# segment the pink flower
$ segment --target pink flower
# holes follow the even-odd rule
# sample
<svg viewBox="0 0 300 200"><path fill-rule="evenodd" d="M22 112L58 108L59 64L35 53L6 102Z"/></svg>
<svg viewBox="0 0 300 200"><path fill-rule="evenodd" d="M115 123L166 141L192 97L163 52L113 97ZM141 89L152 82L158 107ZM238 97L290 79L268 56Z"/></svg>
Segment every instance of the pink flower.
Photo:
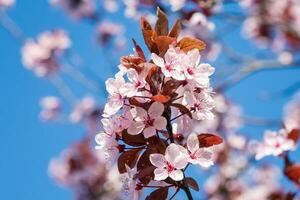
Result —
<svg viewBox="0 0 300 200"><path fill-rule="evenodd" d="M264 134L264 140L262 143L258 143L257 146L255 159L260 159L266 156L272 155L274 156L278 156L284 152L287 151L294 150L295 148L295 144L293 140L287 138L287 131L284 129L280 129L278 132L274 131L266 131Z"/></svg>
<svg viewBox="0 0 300 200"><path fill-rule="evenodd" d="M143 131L145 137L148 138L155 135L156 134L156 130L161 130L165 128L166 128L167 122L165 118L161 116L163 114L164 110L164 106L163 104L158 102L153 102L155 103L152 103L148 111L148 112L142 108L138 107L132 110L133 116L135 120L133 121L131 125L128 129L128 133L133 135L137 135Z"/></svg>
<svg viewBox="0 0 300 200"><path fill-rule="evenodd" d="M42 111L40 112L40 116L41 120L46 121L52 120L58 115L61 110L61 105L60 100L56 97L52 96L48 96L43 98L42 98L40 102L41 108L42 106Z"/></svg>
<svg viewBox="0 0 300 200"><path fill-rule="evenodd" d="M104 115L106 116L110 116L118 112L120 109L124 104L124 100L127 95L128 91L128 87L126 87L125 81L123 77L119 75L118 75L114 78L116 79L111 78L106 81L106 88L109 94L109 99L105 106L104 111Z"/></svg>
<svg viewBox="0 0 300 200"><path fill-rule="evenodd" d="M164 180L169 177L176 181L179 181L183 179L183 173L182 169L185 168L188 162L187 155L188 157L187 151L185 148L180 145L178 145L173 143L168 146L166 150L165 155L159 154L151 154L150 156L150 160L152 164L156 167L157 167L154 171L154 176L155 174L154 180L155 180L159 181Z"/></svg>
<svg viewBox="0 0 300 200"><path fill-rule="evenodd" d="M95 150L99 150L103 151L105 157L106 163L106 165L110 167L111 166L113 165L119 153L118 144L117 140L116 142L116 137L115 133L111 133L101 132L95 136L95 140L97 144L95 148L97 149Z"/></svg>
<svg viewBox="0 0 300 200"><path fill-rule="evenodd" d="M209 76L213 74L214 73L214 69L210 64L204 63L200 64L200 57L199 50L195 49L189 51L185 57L182 65L184 65L184 70L185 78L188 80L194 80L196 83L197 87L201 87L201 88L210 86L209 85Z"/></svg>
<svg viewBox="0 0 300 200"><path fill-rule="evenodd" d="M196 134L192 134L188 137L187 142L187 147L189 151L189 154L188 161L193 164L198 164L203 167L207 168L213 165L213 153L211 149L209 148L200 148L198 138Z"/></svg>
<svg viewBox="0 0 300 200"><path fill-rule="evenodd" d="M79 101L70 115L70 118L71 122L76 123L77 123L87 118L96 108L96 103L94 99L95 98L89 97L84 97L80 102Z"/></svg>
<svg viewBox="0 0 300 200"><path fill-rule="evenodd" d="M180 49L179 48L175 48L172 46L170 46L164 57L164 59L160 57L154 53L151 54L151 57L154 63L155 64L160 67L163 73L166 77L171 77L178 80L183 80L185 79L182 66L183 56L184 58L184 53L180 51Z"/></svg>
<svg viewBox="0 0 300 200"><path fill-rule="evenodd" d="M211 96L211 89L209 88L205 89L202 89L199 93L193 92L193 93L189 91L185 93L184 98L184 100L190 107L194 112L192 112L194 120L195 119L200 120L209 119L213 119L214 115L213 116L212 110L214 107L214 101L212 97Z"/></svg>
<svg viewBox="0 0 300 200"><path fill-rule="evenodd" d="M71 41L67 34L62 30L56 30L52 31L48 31L41 33L38 37L36 41L32 40L27 40L22 48L22 61L26 68L34 71L37 76L42 77L50 75L58 71L60 65L59 62L61 57L67 48L68 49L71 45Z"/></svg>

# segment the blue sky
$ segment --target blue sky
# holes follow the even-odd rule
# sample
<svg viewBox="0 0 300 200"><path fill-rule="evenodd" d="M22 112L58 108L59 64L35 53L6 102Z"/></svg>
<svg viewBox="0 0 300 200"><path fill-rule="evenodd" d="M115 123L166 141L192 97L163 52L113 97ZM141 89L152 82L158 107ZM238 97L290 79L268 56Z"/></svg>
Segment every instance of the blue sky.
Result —
<svg viewBox="0 0 300 200"><path fill-rule="evenodd" d="M43 124L38 119L39 107L38 102L41 96L58 94L55 89L48 81L37 78L23 67L20 58L20 46L4 29L0 27L0 104L0 126L1 138L0 153L1 157L0 166L0 189L1 199L20 199L41 200L54 199L58 200L71 199L71 192L57 186L47 174L48 163L51 158L57 155L65 148L75 140L80 138L84 132L82 127L63 124ZM35 37L40 31L56 28L64 28L69 32L74 42L73 47L74 51L82 57L85 65L90 65L104 77L111 75L101 49L95 44L93 38L95 31L90 23L77 23L71 20L59 10L50 7L47 1L40 1L28 0L26 1L17 1L17 5L8 11L8 15L15 20L27 36ZM296 69L260 72L250 77L229 90L228 94L235 102L243 106L246 114L255 116L279 119L282 111L282 106L289 98L279 98L271 101L259 99L259 94L263 91L278 91L299 80L300 70ZM111 20L125 24L131 30L126 33L129 45L131 37L135 37L141 44L141 38L138 26L133 22L124 19L122 15L116 14ZM236 43L235 35L226 38L226 42L234 44L243 52L253 51L243 40ZM261 138L262 128L246 127L244 131L252 137ZM106 95L102 93L98 98L103 99ZM126 54L132 50L130 45ZM115 58L117 62L120 58Z"/></svg>

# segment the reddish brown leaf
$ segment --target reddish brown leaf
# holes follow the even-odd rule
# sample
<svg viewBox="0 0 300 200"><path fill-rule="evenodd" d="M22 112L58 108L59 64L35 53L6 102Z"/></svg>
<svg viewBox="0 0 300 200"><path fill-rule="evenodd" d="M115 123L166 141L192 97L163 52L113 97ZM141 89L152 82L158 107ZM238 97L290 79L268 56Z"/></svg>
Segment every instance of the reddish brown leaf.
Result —
<svg viewBox="0 0 300 200"><path fill-rule="evenodd" d="M195 181L194 179L190 177L186 177L186 180L189 186L190 187L196 191L199 191L199 187L197 181L196 183L196 179Z"/></svg>
<svg viewBox="0 0 300 200"><path fill-rule="evenodd" d="M150 154L150 150L148 149L144 151L139 159L137 163L137 171L139 171L147 167L148 166L152 166L152 165L149 158L151 153Z"/></svg>
<svg viewBox="0 0 300 200"><path fill-rule="evenodd" d="M146 186L152 179L153 181L154 175L154 170L157 168L154 166L148 166L142 169L137 173L137 177L141 183L145 184Z"/></svg>
<svg viewBox="0 0 300 200"><path fill-rule="evenodd" d="M168 189L170 188L166 187L163 187L155 190L146 197L146 200L165 200L167 198L168 194Z"/></svg>
<svg viewBox="0 0 300 200"><path fill-rule="evenodd" d="M122 133L122 138L126 144L133 146L141 146L146 144L146 141L143 135L141 134L136 135L132 135L128 134L126 130L125 129Z"/></svg>
<svg viewBox="0 0 300 200"><path fill-rule="evenodd" d="M135 98L131 97L133 98L129 98L129 101L130 105L136 106L139 107L144 107L145 105L145 104L140 102Z"/></svg>
<svg viewBox="0 0 300 200"><path fill-rule="evenodd" d="M119 156L118 161L118 169L121 174L126 172L126 168L125 165L130 166L128 167L133 168L135 165L139 156L139 151L140 153L141 149L131 149L131 150L124 152Z"/></svg>
<svg viewBox="0 0 300 200"><path fill-rule="evenodd" d="M154 38L156 37L156 33L152 28L149 22L143 17L141 19L141 24L142 32L144 39L145 43L150 51L153 52L157 52L156 50L157 48L154 43Z"/></svg>
<svg viewBox="0 0 300 200"><path fill-rule="evenodd" d="M200 51L205 49L206 45L203 41L193 38L187 37L185 37L181 39L177 45L179 48L185 52L187 52L193 49L197 49L200 50Z"/></svg>
<svg viewBox="0 0 300 200"><path fill-rule="evenodd" d="M152 154L153 153L159 153L164 154L166 149L166 146L163 140L155 136L148 138L147 140L149 144L148 146Z"/></svg>
<svg viewBox="0 0 300 200"><path fill-rule="evenodd" d="M287 177L292 181L297 184L300 185L300 164L294 164L286 166L284 172Z"/></svg>
<svg viewBox="0 0 300 200"><path fill-rule="evenodd" d="M198 139L199 141L200 147L209 147L215 145L221 144L223 141L223 139L219 136L212 134L207 133L203 133L203 134L198 135Z"/></svg>
<svg viewBox="0 0 300 200"><path fill-rule="evenodd" d="M144 53L141 47L136 43L135 39L132 39L133 43L134 43L135 49L139 57L142 58L144 62L146 62L146 58Z"/></svg>
<svg viewBox="0 0 300 200"><path fill-rule="evenodd" d="M178 87L182 84L182 81L178 81L173 79L171 79L164 83L162 94L167 95L169 95L175 92Z"/></svg>
<svg viewBox="0 0 300 200"><path fill-rule="evenodd" d="M182 114L186 114L191 118L192 118L192 114L190 110L188 108L181 104L177 103L173 103L170 105L179 109L179 110Z"/></svg>
<svg viewBox="0 0 300 200"><path fill-rule="evenodd" d="M174 38L166 36L159 36L155 38L155 41L154 41L158 49L160 57L161 56L163 56L168 49L170 44L174 44L172 43L176 42L176 38Z"/></svg>
<svg viewBox="0 0 300 200"><path fill-rule="evenodd" d="M170 37L172 37L177 38L179 36L181 29L181 25L180 20L177 19L168 35Z"/></svg>
<svg viewBox="0 0 300 200"><path fill-rule="evenodd" d="M152 96L152 100L162 103L165 103L169 101L170 99L170 97L166 95L163 95L160 94Z"/></svg>
<svg viewBox="0 0 300 200"><path fill-rule="evenodd" d="M158 36L164 35L163 36L169 35L168 34L168 19L165 13L158 7L157 10L157 16L158 18L155 25L155 30Z"/></svg>
<svg viewBox="0 0 300 200"><path fill-rule="evenodd" d="M299 139L299 129L293 129L292 131L288 133L288 138L294 141L296 145Z"/></svg>

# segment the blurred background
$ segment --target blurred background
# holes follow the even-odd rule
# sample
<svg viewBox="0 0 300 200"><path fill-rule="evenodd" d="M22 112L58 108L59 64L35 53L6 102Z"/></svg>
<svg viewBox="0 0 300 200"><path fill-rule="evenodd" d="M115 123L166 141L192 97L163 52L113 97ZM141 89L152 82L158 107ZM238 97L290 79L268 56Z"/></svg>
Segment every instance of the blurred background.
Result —
<svg viewBox="0 0 300 200"><path fill-rule="evenodd" d="M146 15L150 21L155 19L156 6L161 6L169 15L172 22L178 17L187 21L188 13L173 8L169 1L131 1L137 4L126 1L95 1L93 8L93 15L76 14L72 11L66 11L63 6L45 0L41 1L28 0L26 1L16 1L14 5L7 7L0 4L1 17L0 36L0 86L1 90L0 107L1 142L0 149L1 159L0 163L1 183L0 189L1 199L28 199L33 200L44 199L73 199L73 192L57 182L49 175L48 170L49 163L52 158L59 156L64 149L95 131L99 130L101 109L107 96L104 83L105 79L112 77L118 69L120 55L128 55L132 53L133 45L131 39L134 38L146 50L142 37L139 25L139 15ZM255 71L240 81L237 81L221 92L240 108L232 113L242 116L243 126L236 131L248 138L260 140L266 128L276 130L280 128L285 106L293 97L299 87L300 68L288 60L287 67ZM269 46L262 48L244 33L243 22L247 16L245 8L233 1L228 4L225 0L218 10L209 15L204 15L212 22L214 38L208 38L209 42L215 42L217 49L214 56L208 56L204 59L216 68L216 73L213 77L213 87L218 87L245 66L254 60L264 59L277 61L292 56L297 59L298 51L275 51ZM24 42L31 38L35 40L41 32L50 31L63 29L71 41L69 46L60 61L65 68L56 75L48 75L36 73L33 67L24 67ZM41 113L43 106L41 99L47 96L58 96L60 100L60 116L50 120ZM76 105L86 96L94 99L86 103L93 105L93 121L85 120L86 114L78 113L85 109L76 109ZM265 158L258 165L273 163L279 167L283 166L282 162L275 158ZM200 173L199 186L205 181L201 178L208 175L204 172L189 171L193 176ZM279 182L285 184L289 188L294 188L293 184L281 177ZM190 4L183 8L190 11L196 9ZM299 150L292 154L292 158L298 159ZM199 29L204 30L203 21ZM89 110L88 119L92 115ZM199 13L206 13L202 9ZM205 37L201 38L206 42Z"/></svg>

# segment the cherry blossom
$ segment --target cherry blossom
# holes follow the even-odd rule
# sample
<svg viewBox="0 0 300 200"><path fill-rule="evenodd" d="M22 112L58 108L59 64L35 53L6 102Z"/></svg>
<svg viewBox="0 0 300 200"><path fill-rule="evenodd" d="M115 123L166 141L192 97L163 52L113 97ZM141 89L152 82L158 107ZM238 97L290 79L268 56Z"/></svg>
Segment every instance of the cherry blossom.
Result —
<svg viewBox="0 0 300 200"><path fill-rule="evenodd" d="M201 166L206 168L211 166L212 164L213 166L212 153L213 155L212 149L208 148L200 148L198 138L196 134L190 134L187 140L187 147L189 151L189 154L188 161L193 164L198 164Z"/></svg>
<svg viewBox="0 0 300 200"><path fill-rule="evenodd" d="M119 75L118 75L114 78L116 79L111 78L106 81L106 88L109 94L109 99L104 108L104 115L110 116L118 112L119 110L124 104L125 97L129 95L126 94L128 93L128 89L126 86L125 81L123 77Z"/></svg>
<svg viewBox="0 0 300 200"><path fill-rule="evenodd" d="M154 63L162 69L162 71L166 77L171 77L178 80L184 80L184 75L182 65L181 67L183 56L184 58L184 53L180 51L180 49L179 48L175 48L171 46L166 53L164 57L164 59L160 57L154 53L151 54L151 57Z"/></svg>
<svg viewBox="0 0 300 200"><path fill-rule="evenodd" d="M40 102L41 108L42 106L42 110L40 113L40 117L43 121L47 121L55 119L61 110L61 105L60 101L57 97L51 96L47 96L43 98L42 98Z"/></svg>
<svg viewBox="0 0 300 200"><path fill-rule="evenodd" d="M128 133L134 135L138 134L142 132L146 138L148 138L155 135L156 134L156 130L161 130L165 128L167 123L166 119L162 116L162 115L164 111L164 106L163 104L158 102L153 102L155 103L152 103L148 110L148 112L142 108L138 107L133 109L133 115L134 119L135 119L131 125L128 129Z"/></svg>
<svg viewBox="0 0 300 200"><path fill-rule="evenodd" d="M187 150L183 147L181 145L171 144L167 147L165 155L159 154L151 154L150 156L150 160L152 164L156 167L157 167L154 171L155 176L154 179L160 181L160 180L164 180L168 177L172 178L173 180L178 181L182 180L184 178L183 175L182 169L185 168L188 162L187 157Z"/></svg>
<svg viewBox="0 0 300 200"><path fill-rule="evenodd" d="M88 97L84 97L80 102L79 101L70 115L70 118L71 122L76 123L77 123L87 118L96 108L96 103L94 99L94 98L87 96Z"/></svg>
<svg viewBox="0 0 300 200"><path fill-rule="evenodd" d="M29 39L26 41L22 49L22 60L25 67L30 70L33 70L37 76L42 77L50 75L58 71L60 65L59 61L63 54L71 45L71 41L66 33L62 30L55 30L50 32L48 31L41 33L38 37L36 41Z"/></svg>
<svg viewBox="0 0 300 200"><path fill-rule="evenodd" d="M213 116L212 110L214 106L214 102L212 97L211 96L211 89L209 88L207 89L202 90L198 93L186 92L184 95L184 100L191 108L194 112L191 114L193 114L193 118L199 120L209 119L213 119L214 115Z"/></svg>
<svg viewBox="0 0 300 200"><path fill-rule="evenodd" d="M280 129L278 132L274 131L269 131L269 130L264 133L264 139L262 143L258 143L257 145L256 154L255 158L259 160L260 159L266 156L272 155L274 156L278 156L284 152L292 150L296 149L295 148L295 142L292 140L287 138L287 131L284 129Z"/></svg>

